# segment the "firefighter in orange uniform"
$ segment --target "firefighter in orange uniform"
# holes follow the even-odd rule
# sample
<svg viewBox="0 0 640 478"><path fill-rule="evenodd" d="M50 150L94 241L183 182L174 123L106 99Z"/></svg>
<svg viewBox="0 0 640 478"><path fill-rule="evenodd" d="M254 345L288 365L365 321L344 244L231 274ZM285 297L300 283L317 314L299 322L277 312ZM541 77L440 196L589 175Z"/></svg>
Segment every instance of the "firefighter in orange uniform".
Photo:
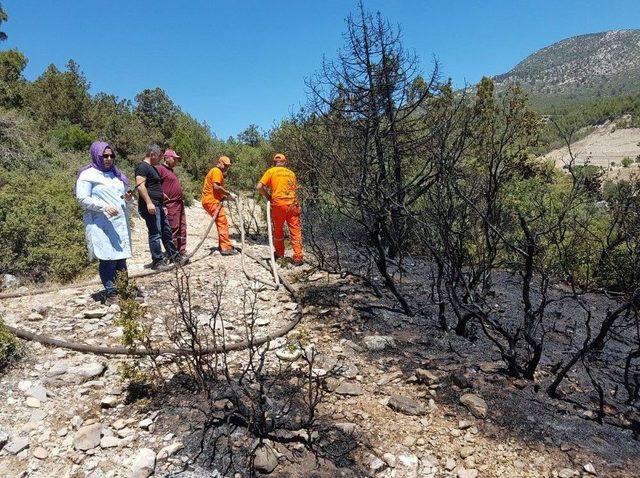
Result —
<svg viewBox="0 0 640 478"><path fill-rule="evenodd" d="M212 216L219 205L220 205L220 211L216 220L216 225L218 233L220 254L225 256L237 254L229 238L228 222L226 216L224 208L219 204L224 199L236 200L236 195L224 188L224 176L231 165L230 159L226 156L221 156L218 160L216 166L211 169L206 176L204 181L201 202L204 209Z"/></svg>
<svg viewBox="0 0 640 478"><path fill-rule="evenodd" d="M287 222L293 253L293 263L297 266L303 264L302 236L300 215L301 209L296 197L297 183L295 174L285 166L287 159L284 154L279 153L274 155L273 161L275 165L266 171L257 185L258 192L271 202L271 212L273 225L274 245L276 258L284 257L285 250L284 245L284 223Z"/></svg>

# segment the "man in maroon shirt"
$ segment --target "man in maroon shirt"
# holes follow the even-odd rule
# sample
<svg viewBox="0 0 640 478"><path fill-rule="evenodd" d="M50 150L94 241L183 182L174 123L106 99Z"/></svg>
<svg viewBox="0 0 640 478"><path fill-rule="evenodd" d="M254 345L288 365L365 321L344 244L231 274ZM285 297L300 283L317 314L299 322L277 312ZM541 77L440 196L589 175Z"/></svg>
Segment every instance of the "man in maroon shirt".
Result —
<svg viewBox="0 0 640 478"><path fill-rule="evenodd" d="M186 238L187 232L185 211L182 186L177 176L173 170L181 161L181 157L174 150L168 149L163 154L164 164L157 165L158 172L162 179L162 189L164 196L164 207L166 207L167 215L172 231L173 242L182 256L186 255Z"/></svg>

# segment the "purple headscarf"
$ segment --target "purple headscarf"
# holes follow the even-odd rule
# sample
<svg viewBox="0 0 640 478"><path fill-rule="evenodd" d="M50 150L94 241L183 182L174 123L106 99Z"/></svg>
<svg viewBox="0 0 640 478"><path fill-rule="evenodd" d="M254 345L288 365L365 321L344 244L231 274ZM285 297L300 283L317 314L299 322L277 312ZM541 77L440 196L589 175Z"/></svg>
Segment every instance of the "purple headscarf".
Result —
<svg viewBox="0 0 640 478"><path fill-rule="evenodd" d="M106 172L110 171L127 186L129 183L127 176L114 165L109 168L105 167L103 155L105 149L108 148L113 149L108 143L101 141L94 141L90 147L90 151L92 162L84 166L78 170L78 175L83 171L92 167L98 169L99 171Z"/></svg>

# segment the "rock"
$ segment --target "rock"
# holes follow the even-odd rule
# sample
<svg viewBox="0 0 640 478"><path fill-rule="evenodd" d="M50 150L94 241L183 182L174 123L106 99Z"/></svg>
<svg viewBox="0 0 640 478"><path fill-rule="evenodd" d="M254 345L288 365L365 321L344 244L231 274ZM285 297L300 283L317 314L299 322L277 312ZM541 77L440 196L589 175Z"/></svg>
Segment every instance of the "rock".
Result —
<svg viewBox="0 0 640 478"><path fill-rule="evenodd" d="M465 420L459 420L458 423L458 428L461 430L465 430L473 426L473 424L471 421Z"/></svg>
<svg viewBox="0 0 640 478"><path fill-rule="evenodd" d="M356 396L364 394L364 391L360 385L347 382L343 382L335 389L335 393L341 395L345 395Z"/></svg>
<svg viewBox="0 0 640 478"><path fill-rule="evenodd" d="M47 458L49 454L47 450L42 447L38 447L33 450L33 456L39 460L43 460Z"/></svg>
<svg viewBox="0 0 640 478"><path fill-rule="evenodd" d="M108 310L104 309L91 309L90 310L86 310L83 314L85 318L100 318L106 315Z"/></svg>
<svg viewBox="0 0 640 478"><path fill-rule="evenodd" d="M478 474L478 471L474 469L466 469L462 467L458 469L457 476L459 478L477 478Z"/></svg>
<svg viewBox="0 0 640 478"><path fill-rule="evenodd" d="M159 451L155 459L159 462L163 461L172 456L179 451L185 447L181 442L177 442L170 445L166 446Z"/></svg>
<svg viewBox="0 0 640 478"><path fill-rule="evenodd" d="M33 397L37 399L41 402L45 402L47 399L47 390L43 387L40 385L32 385L26 392L27 396Z"/></svg>
<svg viewBox="0 0 640 478"><path fill-rule="evenodd" d="M564 468L558 471L558 478L572 478L575 476L579 476L579 472L576 471L572 469L566 468Z"/></svg>
<svg viewBox="0 0 640 478"><path fill-rule="evenodd" d="M276 356L280 359L284 361L293 362L297 360L301 355L301 351L297 348L292 351L286 348L276 350Z"/></svg>
<svg viewBox="0 0 640 478"><path fill-rule="evenodd" d="M125 421L122 419L118 419L112 424L112 428L116 430L120 430L124 428L126 425Z"/></svg>
<svg viewBox="0 0 640 478"><path fill-rule="evenodd" d="M32 387L32 382L29 380L22 380L18 382L18 389L26 393L27 390Z"/></svg>
<svg viewBox="0 0 640 478"><path fill-rule="evenodd" d="M588 463L583 466L584 471L591 475L597 475L596 471L594 467L591 463Z"/></svg>
<svg viewBox="0 0 640 478"><path fill-rule="evenodd" d="M277 467L278 463L277 457L274 451L271 447L267 445L263 445L256 450L254 460L254 466L257 472L266 474L270 474Z"/></svg>
<svg viewBox="0 0 640 478"><path fill-rule="evenodd" d="M137 454L133 461L131 478L146 478L152 475L155 471L156 457L156 453L152 449L146 448L142 448Z"/></svg>
<svg viewBox="0 0 640 478"><path fill-rule="evenodd" d="M121 440L113 436L104 436L100 441L100 447L103 449L116 447L120 445L121 444Z"/></svg>
<svg viewBox="0 0 640 478"><path fill-rule="evenodd" d="M4 429L0 428L0 451L8 441L9 439L9 434Z"/></svg>
<svg viewBox="0 0 640 478"><path fill-rule="evenodd" d="M396 379L403 377L403 373L401 371L397 371L390 374L386 375L385 375L376 382L378 386L383 386L391 382Z"/></svg>
<svg viewBox="0 0 640 478"><path fill-rule="evenodd" d="M40 400L34 397L27 397L26 401L26 405L29 407L34 408L40 408L41 404L40 405Z"/></svg>
<svg viewBox="0 0 640 478"><path fill-rule="evenodd" d="M428 370L419 368L414 370L414 374L416 375L418 382L423 383L430 386L439 383L441 377Z"/></svg>
<svg viewBox="0 0 640 478"><path fill-rule="evenodd" d="M89 380L97 377L103 374L107 367L103 363L97 362L93 362L87 364L69 369L69 373L77 376L85 380Z"/></svg>
<svg viewBox="0 0 640 478"><path fill-rule="evenodd" d="M51 378L59 376L65 374L68 370L68 364L65 362L59 361L61 362L56 362L49 370L46 375L47 377Z"/></svg>
<svg viewBox="0 0 640 478"><path fill-rule="evenodd" d="M118 403L118 399L116 396L110 395L105 397L101 400L101 407L104 408L111 408L115 407Z"/></svg>
<svg viewBox="0 0 640 478"><path fill-rule="evenodd" d="M29 439L24 437L17 437L12 440L6 445L5 444L4 450L10 454L16 455L29 447Z"/></svg>
<svg viewBox="0 0 640 478"><path fill-rule="evenodd" d="M78 415L74 415L70 422L72 428L77 429L84 423L84 419Z"/></svg>
<svg viewBox="0 0 640 478"><path fill-rule="evenodd" d="M34 423L38 423L43 421L48 415L46 411L39 409L32 411L32 413L29 421Z"/></svg>
<svg viewBox="0 0 640 478"><path fill-rule="evenodd" d="M92 449L100 445L101 435L103 427L102 423L96 423L94 424L88 425L81 428L75 433L73 443L75 450L86 451Z"/></svg>
<svg viewBox="0 0 640 478"><path fill-rule="evenodd" d="M451 458L447 458L445 465L445 469L448 471L453 471L457 465L455 460Z"/></svg>
<svg viewBox="0 0 640 478"><path fill-rule="evenodd" d="M149 428L153 425L153 421L151 418L148 418L141 420L138 424L139 427L145 430L149 430Z"/></svg>
<svg viewBox="0 0 640 478"><path fill-rule="evenodd" d="M44 317L42 314L35 312L33 312L27 316L27 320L30 321L40 321L44 319Z"/></svg>
<svg viewBox="0 0 640 478"><path fill-rule="evenodd" d="M465 446L460 449L460 455L462 459L464 459L474 454L474 447L470 446Z"/></svg>
<svg viewBox="0 0 640 478"><path fill-rule="evenodd" d="M19 287L21 284L21 282L19 278L11 274L3 274L1 284L3 289L10 289L15 287Z"/></svg>
<svg viewBox="0 0 640 478"><path fill-rule="evenodd" d="M358 426L356 423L348 422L339 422L334 424L334 427L339 430L348 435L352 435L356 433L358 430Z"/></svg>
<svg viewBox="0 0 640 478"><path fill-rule="evenodd" d="M368 351L374 352L378 352L383 350L388 347L392 348L396 346L394 338L390 336L372 335L374 336L370 336L364 337L363 342Z"/></svg>
<svg viewBox="0 0 640 478"><path fill-rule="evenodd" d="M466 394L460 397L460 403L466 407L476 418L484 419L487 415L487 405L485 401L477 395L471 394Z"/></svg>
<svg viewBox="0 0 640 478"><path fill-rule="evenodd" d="M397 412L403 413L409 415L422 415L426 413L425 407L420 403L414 400L407 397L396 395L392 395L388 402L388 406Z"/></svg>
<svg viewBox="0 0 640 478"><path fill-rule="evenodd" d="M401 476L409 478L418 478L418 473L419 461L418 457L412 454L399 454L396 458L396 468L397 476Z"/></svg>
<svg viewBox="0 0 640 478"><path fill-rule="evenodd" d="M370 471L377 472L381 470L387 466L385 462L379 458L373 455L370 459L369 464Z"/></svg>
<svg viewBox="0 0 640 478"><path fill-rule="evenodd" d="M388 466L389 466L393 468L396 466L396 456L391 453L387 453L389 452L383 454L382 458Z"/></svg>

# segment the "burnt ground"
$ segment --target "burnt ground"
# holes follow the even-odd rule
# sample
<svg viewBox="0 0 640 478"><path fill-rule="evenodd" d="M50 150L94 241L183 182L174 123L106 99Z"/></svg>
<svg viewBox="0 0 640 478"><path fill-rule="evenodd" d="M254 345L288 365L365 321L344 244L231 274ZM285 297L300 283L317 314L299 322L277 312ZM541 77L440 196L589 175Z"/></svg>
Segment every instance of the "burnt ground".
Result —
<svg viewBox="0 0 640 478"><path fill-rule="evenodd" d="M356 278L311 271L288 271L291 278L304 292L305 318L301 326L309 331L310 341L320 353L353 370L350 374L339 374L337 382L359 385L362 395L340 395L330 391L336 387L325 384L326 396L318 407L320 437L312 451L296 440L269 440L281 458L272 476L490 476L587 476L591 465L599 477L636 477L640 456L640 443L632 421L638 418L638 408L625 404L626 395L620 385L624 355L633 331L626 327L618 330L619 340L609 340L603 351L589 358L593 376L602 384L607 396L606 415L602 423L595 420L599 399L584 366L579 362L562 385L563 399L551 399L546 392L558 363L566 359L583 343L586 331L584 311L567 299L564 286L555 286L550 295L556 300L547 310L545 352L534 382L509 377L496 347L487 339L477 324L471 324L468 338L438 328L435 307L429 299L430 287L428 265L416 264L403 276L402 287L420 311L413 318L403 315L390 295L378 298ZM222 469L220 448L212 449L212 439L202 441L202 418L186 411L194 406L194 395L174 392L153 401L150 407L164 411L158 424L164 431L180 429L186 453L199 458L190 464L174 476L206 476L213 469ZM494 285L495 312L505 321L516 320L520 312L520 278L505 273L497 275ZM224 430L236 447L239 476L245 476L246 451L256 439L242 426ZM426 406L426 415L416 416L393 411L386 403L391 395L403 395ZM593 315L591 326L595 329L615 301L597 293L584 297ZM458 399L467 392L483 398L488 406L487 419L475 419ZM363 338L374 335L393 336L395 345L374 353L363 346ZM413 371L425 368L440 377L435 387L418 383ZM407 456L418 458L415 468L402 462ZM342 432L345 422L354 426L346 435ZM467 470L477 475L459 475ZM382 464L374 465L376 456Z"/></svg>

